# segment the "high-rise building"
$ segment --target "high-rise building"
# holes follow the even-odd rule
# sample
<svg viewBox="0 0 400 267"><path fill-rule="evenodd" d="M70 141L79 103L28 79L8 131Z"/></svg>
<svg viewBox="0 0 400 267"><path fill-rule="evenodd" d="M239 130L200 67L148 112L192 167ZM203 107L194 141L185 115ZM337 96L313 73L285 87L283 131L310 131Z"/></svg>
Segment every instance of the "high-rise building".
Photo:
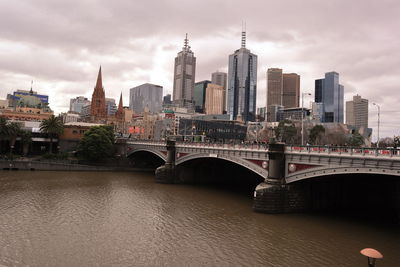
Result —
<svg viewBox="0 0 400 267"><path fill-rule="evenodd" d="M227 112L232 120L255 121L256 111L257 76L257 56L249 51L251 50L246 49L246 32L242 31L242 37L241 48L237 50L233 54L229 56L228 79L227 106Z"/></svg>
<svg viewBox="0 0 400 267"><path fill-rule="evenodd" d="M344 111L343 107L344 103L344 87L339 84L339 74L336 72L329 72L325 74L325 79L317 79L315 82L315 103L323 103L322 110L323 110L322 115L321 122L330 123L328 122L344 123Z"/></svg>
<svg viewBox="0 0 400 267"><path fill-rule="evenodd" d="M366 99L361 98L361 96L357 95L353 96L353 100L351 101L347 101L346 104L346 124L351 125L357 128L362 128L360 127L368 128L368 100Z"/></svg>
<svg viewBox="0 0 400 267"><path fill-rule="evenodd" d="M111 98L106 98L106 110L107 116L110 116L115 115L115 114L117 110L116 102L115 99Z"/></svg>
<svg viewBox="0 0 400 267"><path fill-rule="evenodd" d="M264 121L266 117L267 109L266 107L261 107L257 108L257 120L260 121Z"/></svg>
<svg viewBox="0 0 400 267"><path fill-rule="evenodd" d="M224 96L223 104L224 102L223 110L226 111L226 98L227 80L227 73L223 72L215 71L217 72L212 73L211 81L214 85L215 84L222 86L225 93Z"/></svg>
<svg viewBox="0 0 400 267"><path fill-rule="evenodd" d="M69 111L72 112L81 113L82 111L82 107L88 104L90 104L90 102L87 97L79 96L78 97L71 99L70 100L70 106Z"/></svg>
<svg viewBox="0 0 400 267"><path fill-rule="evenodd" d="M274 104L267 107L267 121L270 122L278 122L280 117L279 116L280 113L283 112L284 108L282 105L278 105Z"/></svg>
<svg viewBox="0 0 400 267"><path fill-rule="evenodd" d="M148 107L150 113L157 113L161 111L162 107L163 88L162 86L146 83L139 86L130 89L130 101L129 105L130 109L137 113L140 113L144 112L145 107Z"/></svg>
<svg viewBox="0 0 400 267"><path fill-rule="evenodd" d="M94 88L93 95L92 93L91 110L90 114L91 116L93 121L102 120L100 119L105 119L107 116L106 104L105 93L102 83L102 77L101 66L100 66L97 79L96 85Z"/></svg>
<svg viewBox="0 0 400 267"><path fill-rule="evenodd" d="M209 83L210 85L211 81L207 80L205 80L200 82L195 83L194 87L194 91L193 98L195 105L195 112L204 113L205 102L206 98L206 90Z"/></svg>
<svg viewBox="0 0 400 267"><path fill-rule="evenodd" d="M282 73L282 69L276 68L270 68L267 72L267 110L269 105L281 105L287 108L292 108L299 107L300 85L300 76L295 73Z"/></svg>
<svg viewBox="0 0 400 267"><path fill-rule="evenodd" d="M294 108L299 107L300 91L300 77L298 74L294 73L285 73L283 74L282 93L283 93L282 100L282 105L286 108Z"/></svg>
<svg viewBox="0 0 400 267"><path fill-rule="evenodd" d="M267 72L267 108L272 105L282 105L282 88L283 78L282 69L276 68L269 68Z"/></svg>
<svg viewBox="0 0 400 267"><path fill-rule="evenodd" d="M166 105L170 105L172 104L171 95L172 94L168 94L163 97L163 103L161 104Z"/></svg>
<svg viewBox="0 0 400 267"><path fill-rule="evenodd" d="M187 33L184 41L184 45L182 51L180 51L175 59L174 72L173 97L173 101L179 100L193 101L193 94L195 77L196 63L196 59L193 52L192 53L191 48L188 44ZM184 102L186 101L179 101Z"/></svg>
<svg viewBox="0 0 400 267"><path fill-rule="evenodd" d="M225 91L221 85L220 85L209 83L207 86L206 90L205 105L205 113L208 114L223 114L224 108L223 110L224 104L224 99Z"/></svg>

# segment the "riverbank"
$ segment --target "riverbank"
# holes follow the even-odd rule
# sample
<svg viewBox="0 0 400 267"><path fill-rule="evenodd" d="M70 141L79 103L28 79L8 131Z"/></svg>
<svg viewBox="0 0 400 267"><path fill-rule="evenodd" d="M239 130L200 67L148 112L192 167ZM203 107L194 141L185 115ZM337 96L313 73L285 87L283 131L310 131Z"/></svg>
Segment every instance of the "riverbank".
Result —
<svg viewBox="0 0 400 267"><path fill-rule="evenodd" d="M154 170L150 168L136 168L128 166L120 165L117 166L113 165L103 164L105 165L90 165L66 163L59 162L43 161L19 160L0 160L0 170L16 170L45 171L125 171L148 172L154 172Z"/></svg>

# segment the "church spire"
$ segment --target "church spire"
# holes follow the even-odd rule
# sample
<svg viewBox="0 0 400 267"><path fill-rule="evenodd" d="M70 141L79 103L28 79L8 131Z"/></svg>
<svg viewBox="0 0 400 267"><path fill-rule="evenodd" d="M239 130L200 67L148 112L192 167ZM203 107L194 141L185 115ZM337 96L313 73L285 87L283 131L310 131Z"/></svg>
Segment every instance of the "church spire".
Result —
<svg viewBox="0 0 400 267"><path fill-rule="evenodd" d="M118 108L115 115L117 119L123 120L124 116L123 101L122 97L122 93L121 91L120 98Z"/></svg>
<svg viewBox="0 0 400 267"><path fill-rule="evenodd" d="M102 83L102 79L101 64L99 70L96 84L95 88L103 88Z"/></svg>
<svg viewBox="0 0 400 267"><path fill-rule="evenodd" d="M102 79L101 66L100 66L96 83L92 96L91 107L91 114L93 122L96 122L106 118L107 116L106 106L105 99L105 92L102 83Z"/></svg>
<svg viewBox="0 0 400 267"><path fill-rule="evenodd" d="M118 109L122 109L121 110L123 109L123 104L122 93L121 91L120 97Z"/></svg>

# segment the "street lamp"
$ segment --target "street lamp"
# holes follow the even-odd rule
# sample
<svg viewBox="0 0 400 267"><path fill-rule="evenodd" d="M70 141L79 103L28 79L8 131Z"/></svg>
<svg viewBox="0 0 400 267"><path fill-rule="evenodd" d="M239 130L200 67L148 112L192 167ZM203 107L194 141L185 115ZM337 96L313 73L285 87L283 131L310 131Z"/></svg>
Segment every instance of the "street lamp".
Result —
<svg viewBox="0 0 400 267"><path fill-rule="evenodd" d="M376 106L377 106L378 110L378 137L377 144L377 148L379 148L379 143L380 137L379 139L380 127L380 106L378 104L374 103L372 104Z"/></svg>
<svg viewBox="0 0 400 267"><path fill-rule="evenodd" d="M368 258L368 266L370 267L374 267L376 259L380 259L383 258L383 255L378 251L374 249L370 248L366 248L362 250L361 249L360 253Z"/></svg>
<svg viewBox="0 0 400 267"><path fill-rule="evenodd" d="M301 112L302 116L301 121L301 144L303 147L304 143L304 95L308 95L311 96L311 93L302 93L302 108Z"/></svg>

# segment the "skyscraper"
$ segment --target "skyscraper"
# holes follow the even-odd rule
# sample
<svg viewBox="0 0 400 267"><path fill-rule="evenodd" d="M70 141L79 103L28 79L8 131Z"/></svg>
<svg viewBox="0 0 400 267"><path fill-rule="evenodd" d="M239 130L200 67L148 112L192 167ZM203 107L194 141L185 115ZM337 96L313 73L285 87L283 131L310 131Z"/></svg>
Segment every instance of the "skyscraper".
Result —
<svg viewBox="0 0 400 267"><path fill-rule="evenodd" d="M162 86L146 83L139 86L130 89L130 101L129 105L130 109L138 113L142 113L145 107L148 107L150 113L156 113L162 111L162 106L163 88Z"/></svg>
<svg viewBox="0 0 400 267"><path fill-rule="evenodd" d="M222 87L224 91L223 107L223 111L226 111L226 97L227 79L227 73L218 71L213 73L212 72L212 76L211 80L212 84L216 84L222 86Z"/></svg>
<svg viewBox="0 0 400 267"><path fill-rule="evenodd" d="M353 96L353 100L351 101L347 101L346 104L346 123L355 127L358 128L364 127L365 129L368 128L368 100L366 99L361 98L361 96L357 95Z"/></svg>
<svg viewBox="0 0 400 267"><path fill-rule="evenodd" d="M206 98L206 91L208 84L212 83L208 80L205 80L200 82L195 83L194 88L194 95L193 99L195 103L195 111L200 113L204 113L205 102Z"/></svg>
<svg viewBox="0 0 400 267"><path fill-rule="evenodd" d="M283 94L282 90L283 86L283 78L282 69L276 68L269 68L267 72L267 110L272 105L282 105L282 98Z"/></svg>
<svg viewBox="0 0 400 267"><path fill-rule="evenodd" d="M283 74L282 93L283 93L282 98L282 105L286 108L292 108L299 107L300 91L300 77L298 74L294 73L285 73Z"/></svg>
<svg viewBox="0 0 400 267"><path fill-rule="evenodd" d="M325 74L325 79L317 79L315 82L315 103L322 103L322 115L321 122L329 122L344 123L344 112L343 108L344 100L344 87L339 84L339 74L336 72L329 72Z"/></svg>
<svg viewBox="0 0 400 267"><path fill-rule="evenodd" d="M106 98L106 112L108 116L115 115L115 114L117 110L116 102L115 99L111 98Z"/></svg>
<svg viewBox="0 0 400 267"><path fill-rule="evenodd" d="M270 68L267 72L267 108L271 105L282 105L286 108L290 108L299 107L300 83L300 76L295 73L282 73L282 69L276 68Z"/></svg>
<svg viewBox="0 0 400 267"><path fill-rule="evenodd" d="M251 50L246 49L246 32L242 31L242 37L241 48L237 50L233 54L229 56L228 78L227 107L227 112L232 120L254 121L256 114L256 102L257 80L257 56L249 51Z"/></svg>
<svg viewBox="0 0 400 267"><path fill-rule="evenodd" d="M101 66L100 66L97 79L96 85L93 92L92 96L91 107L91 111L90 113L93 121L96 121L100 119L106 119L107 115L106 110L106 105L105 92L102 83L102 77Z"/></svg>
<svg viewBox="0 0 400 267"><path fill-rule="evenodd" d="M225 91L221 85L220 85L209 83L207 86L206 90L205 105L205 113L208 114L223 114L223 107L224 107L223 103L225 92Z"/></svg>
<svg viewBox="0 0 400 267"><path fill-rule="evenodd" d="M178 102L193 101L193 95L195 76L196 64L196 60L190 46L188 44L187 33L184 41L184 45L182 51L180 51L175 59L174 72L173 96L173 100Z"/></svg>
<svg viewBox="0 0 400 267"><path fill-rule="evenodd" d="M90 101L86 98L82 96L78 96L78 97L71 99L70 100L70 106L69 110L70 112L74 112L81 113L82 111L82 107L88 104L90 104Z"/></svg>

